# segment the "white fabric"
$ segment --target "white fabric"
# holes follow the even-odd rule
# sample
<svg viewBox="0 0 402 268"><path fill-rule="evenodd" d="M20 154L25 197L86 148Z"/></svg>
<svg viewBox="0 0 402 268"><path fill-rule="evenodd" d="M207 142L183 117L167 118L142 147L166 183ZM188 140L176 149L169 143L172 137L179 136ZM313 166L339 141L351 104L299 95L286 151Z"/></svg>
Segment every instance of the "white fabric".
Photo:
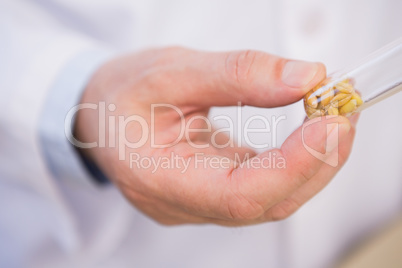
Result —
<svg viewBox="0 0 402 268"><path fill-rule="evenodd" d="M322 268L331 264L358 240L401 211L402 201L402 128L400 123L402 95L398 95L364 112L359 123L355 146L348 163L327 188L286 221L242 228L226 228L214 226L194 226L162 227L133 209L114 187L99 188L94 184L52 177L41 151L38 135L38 122L47 94L63 67L83 51L105 46L121 51L136 50L151 46L179 45L207 50L258 49L288 57L325 62L330 72L343 67L402 35L402 1L364 1L360 0L344 1L293 0L273 1L199 1L61 0L1 1L0 16L0 104L2 109L0 123L0 267L273 267ZM283 108L271 109L244 108L244 118L258 112L268 118L272 115L286 113L287 119L279 124L280 142L300 123L304 115L300 103ZM236 116L233 108L213 109L212 116L220 113ZM255 137L256 143L263 142L267 137Z"/></svg>

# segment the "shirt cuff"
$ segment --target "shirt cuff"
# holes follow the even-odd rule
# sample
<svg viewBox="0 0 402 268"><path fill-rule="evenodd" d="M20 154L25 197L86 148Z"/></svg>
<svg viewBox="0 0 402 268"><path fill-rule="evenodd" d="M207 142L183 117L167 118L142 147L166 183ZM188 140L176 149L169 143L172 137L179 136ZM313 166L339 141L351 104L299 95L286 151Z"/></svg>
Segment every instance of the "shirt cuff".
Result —
<svg viewBox="0 0 402 268"><path fill-rule="evenodd" d="M102 64L113 56L112 52L100 49L90 50L81 52L64 67L54 82L47 95L45 100L39 122L39 139L46 164L53 176L58 179L73 180L86 183L93 181L101 183L108 183L107 179L96 165L81 155L78 151L69 141L65 134L65 119L70 109L79 103L84 89L92 75Z"/></svg>

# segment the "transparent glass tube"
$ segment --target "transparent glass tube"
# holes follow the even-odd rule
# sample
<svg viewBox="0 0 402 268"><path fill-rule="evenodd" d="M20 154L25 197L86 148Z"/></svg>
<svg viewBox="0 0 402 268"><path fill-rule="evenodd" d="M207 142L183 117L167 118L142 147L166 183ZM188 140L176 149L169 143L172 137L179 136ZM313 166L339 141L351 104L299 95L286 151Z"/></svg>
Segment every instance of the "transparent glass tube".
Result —
<svg viewBox="0 0 402 268"><path fill-rule="evenodd" d="M345 69L329 75L326 79L305 95L304 100L304 107L309 118L327 115L341 115L348 116L361 111L398 92L402 91L402 38L399 39L371 54L359 63L350 68Z"/></svg>

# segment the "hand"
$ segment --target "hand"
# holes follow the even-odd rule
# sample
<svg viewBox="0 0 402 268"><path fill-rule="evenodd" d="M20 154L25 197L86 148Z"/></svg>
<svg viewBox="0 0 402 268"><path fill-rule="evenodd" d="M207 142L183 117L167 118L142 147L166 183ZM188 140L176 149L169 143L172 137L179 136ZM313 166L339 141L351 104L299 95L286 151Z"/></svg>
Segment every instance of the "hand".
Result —
<svg viewBox="0 0 402 268"><path fill-rule="evenodd" d="M292 61L261 52L247 51L220 53L199 52L180 48L168 48L147 51L114 59L101 67L91 79L82 97L82 103L93 103L106 102L106 118L106 124L98 124L98 111L84 108L78 112L76 123L76 138L83 142L97 142L106 128L106 146L82 150L84 154L98 165L133 205L162 224L199 223L212 223L229 226L250 224L283 219L289 216L327 184L346 160L350 152L355 131L349 120L343 117L319 118L303 132L304 143L320 152L333 150L324 157L330 158L339 156L339 165L332 167L308 153L302 141L302 126L289 136L280 149L273 149L257 155L249 148L228 146L221 149L219 145L227 144L229 138L222 134L213 135L214 131L192 132L174 145L167 148L153 148L149 133L144 133L144 126L150 126L153 115L155 128L153 132L155 144L173 144L182 132L182 123L192 123L191 128L208 129L208 123L201 118L207 116L210 106L231 106L239 104L270 108L289 104L301 99L306 92L325 78L326 72L323 64ZM173 154L190 164L183 173L183 167L148 168L133 166L133 159L169 159ZM285 161L286 168L265 168L258 166L241 165L235 159L242 159L248 154L252 156L248 162L274 156ZM222 160L223 164L218 167L207 164L195 166L196 153ZM184 122L176 109L166 107L156 107L151 113L151 104L170 104L183 113ZM327 128L329 124L339 127L329 135L327 140ZM116 129L108 129L111 117L115 117ZM195 148L195 145L203 145L208 148ZM138 142L143 146L133 146Z"/></svg>

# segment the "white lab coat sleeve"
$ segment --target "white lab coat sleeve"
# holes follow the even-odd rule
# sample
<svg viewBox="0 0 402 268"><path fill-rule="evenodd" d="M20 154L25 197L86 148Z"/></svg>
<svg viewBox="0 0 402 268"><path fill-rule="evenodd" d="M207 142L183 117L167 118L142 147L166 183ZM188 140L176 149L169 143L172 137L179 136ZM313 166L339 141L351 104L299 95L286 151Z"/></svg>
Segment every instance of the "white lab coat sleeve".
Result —
<svg viewBox="0 0 402 268"><path fill-rule="evenodd" d="M84 166L84 163L70 141L72 136L72 130L74 125L72 117L75 113L74 107L79 103L81 95L91 75L98 67L101 64L113 54L103 49L92 48L79 53L63 67L58 76L54 81L46 96L38 122L39 138L45 161L54 178L58 179L75 180L79 182L91 182L88 179L88 171L92 171L91 174L97 182L105 182L102 174L94 171L95 166L89 165Z"/></svg>
<svg viewBox="0 0 402 268"><path fill-rule="evenodd" d="M12 144L7 156L3 153L1 157L4 158L1 169L3 181L24 178L23 183L36 184L45 179L36 177L40 168L47 179L72 179L87 183L91 179L82 164L73 147L68 141L64 133L64 119L69 109L78 103L85 85L95 70L113 54L111 50L93 38L73 30L59 22L55 16L49 13L45 7L28 1L7 1L2 3L2 7L0 11L0 33L1 37L0 62L0 104L4 112L0 116L0 122L2 131L3 145ZM15 163L24 168L23 170L16 167ZM39 163L34 166L33 159Z"/></svg>
<svg viewBox="0 0 402 268"><path fill-rule="evenodd" d="M2 1L0 11L0 188L1 193L19 193L19 202L12 202L2 197L2 215L0 215L0 233L13 233L13 246L9 245L7 240L0 240L0 267L18 267L15 263L25 261L34 256L29 256L23 252L35 253L37 247L47 241L54 241L63 252L70 252L76 250L82 242L77 227L77 220L74 210L65 198L58 182L64 178L79 181L83 187L92 182L90 177L77 157L73 148L64 135L64 114L78 102L85 84L99 65L112 56L109 49L97 40L66 26L42 6L38 5L39 1ZM30 202L31 207L27 207L25 202ZM28 223L21 226L15 223ZM15 254L7 254L7 250Z"/></svg>

